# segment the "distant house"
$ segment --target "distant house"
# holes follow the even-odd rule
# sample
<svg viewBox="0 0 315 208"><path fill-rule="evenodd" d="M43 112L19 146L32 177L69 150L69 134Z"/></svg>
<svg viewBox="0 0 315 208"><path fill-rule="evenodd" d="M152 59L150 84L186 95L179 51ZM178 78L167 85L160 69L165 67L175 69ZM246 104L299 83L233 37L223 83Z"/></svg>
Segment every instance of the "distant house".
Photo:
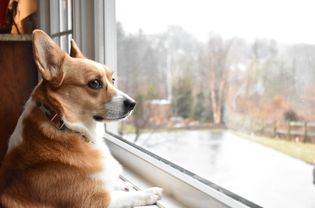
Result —
<svg viewBox="0 0 315 208"><path fill-rule="evenodd" d="M150 118L149 121L149 126L155 127L162 126L168 126L172 113L171 105L171 101L166 99L154 99L156 100L152 100L146 101L145 106L146 112L147 110L147 114Z"/></svg>

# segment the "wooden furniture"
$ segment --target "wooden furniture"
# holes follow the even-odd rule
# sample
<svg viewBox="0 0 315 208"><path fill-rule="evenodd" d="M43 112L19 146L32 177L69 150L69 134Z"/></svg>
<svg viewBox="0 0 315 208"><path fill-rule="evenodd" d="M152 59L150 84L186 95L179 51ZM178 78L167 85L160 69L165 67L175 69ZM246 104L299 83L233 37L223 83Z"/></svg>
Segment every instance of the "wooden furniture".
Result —
<svg viewBox="0 0 315 208"><path fill-rule="evenodd" d="M0 160L1 162L6 152L8 141L9 138L15 128L18 119L23 110L23 106L32 92L32 90L37 83L38 79L37 69L33 59L33 55L31 37L30 35L11 35L7 34L5 35L0 35Z"/></svg>

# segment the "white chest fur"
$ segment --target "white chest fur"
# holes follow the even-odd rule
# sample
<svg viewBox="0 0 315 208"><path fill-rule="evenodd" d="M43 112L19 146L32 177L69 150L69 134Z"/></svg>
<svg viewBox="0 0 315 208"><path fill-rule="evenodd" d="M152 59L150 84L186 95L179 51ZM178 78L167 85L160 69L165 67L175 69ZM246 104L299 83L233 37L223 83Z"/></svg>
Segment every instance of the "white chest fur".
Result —
<svg viewBox="0 0 315 208"><path fill-rule="evenodd" d="M65 123L68 128L74 131L79 132L86 137L91 141L90 146L91 148L96 150L100 152L102 157L101 162L101 166L102 166L101 170L97 173L92 174L90 177L97 181L101 182L106 190L110 191L115 187L115 183L119 180L119 176L122 172L122 168L120 164L114 159L105 143L104 138L105 133L104 124L99 122L95 122L94 120L86 120L83 122L72 123L67 121L65 117L63 119Z"/></svg>
<svg viewBox="0 0 315 208"><path fill-rule="evenodd" d="M26 103L24 107L24 110L22 114L19 118L17 124L17 125L14 131L10 137L8 147L7 154L13 149L17 146L21 144L23 141L22 133L23 131L23 124L24 118L28 116L35 105L35 102L30 98Z"/></svg>
<svg viewBox="0 0 315 208"><path fill-rule="evenodd" d="M106 190L111 191L115 188L115 186L119 179L119 176L122 172L122 168L118 161L112 156L108 148L104 142L101 142L97 143L91 144L91 148L96 149L101 152L102 159L101 160L102 169L99 172L92 175L91 176L93 179L101 182Z"/></svg>

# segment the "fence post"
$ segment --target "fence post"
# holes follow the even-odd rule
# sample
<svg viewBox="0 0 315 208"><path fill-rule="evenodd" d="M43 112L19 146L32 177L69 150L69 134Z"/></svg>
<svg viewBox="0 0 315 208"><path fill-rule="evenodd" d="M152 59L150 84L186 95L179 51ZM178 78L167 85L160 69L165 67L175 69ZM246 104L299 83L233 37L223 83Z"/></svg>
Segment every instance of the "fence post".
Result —
<svg viewBox="0 0 315 208"><path fill-rule="evenodd" d="M276 121L274 121L273 124L272 128L273 126L273 138L275 138L277 134L277 130Z"/></svg>
<svg viewBox="0 0 315 208"><path fill-rule="evenodd" d="M307 128L307 121L305 121L304 124L304 142L310 142L308 141Z"/></svg>
<svg viewBox="0 0 315 208"><path fill-rule="evenodd" d="M288 129L287 136L290 141L291 138L291 123L292 122L288 121Z"/></svg>

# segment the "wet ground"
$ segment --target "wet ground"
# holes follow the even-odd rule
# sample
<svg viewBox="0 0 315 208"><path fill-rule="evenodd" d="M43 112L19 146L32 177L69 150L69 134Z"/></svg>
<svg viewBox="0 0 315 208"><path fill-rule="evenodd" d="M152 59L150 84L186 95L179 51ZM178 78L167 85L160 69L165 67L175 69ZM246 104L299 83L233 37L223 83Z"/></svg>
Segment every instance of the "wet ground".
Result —
<svg viewBox="0 0 315 208"><path fill-rule="evenodd" d="M142 134L137 142L137 144L215 183L255 203L264 207L285 208L315 208L315 187L312 183L312 166L304 162L274 150L232 134L227 132L225 133L213 133L209 131L182 131L151 133ZM129 134L126 138L131 141L134 136Z"/></svg>

